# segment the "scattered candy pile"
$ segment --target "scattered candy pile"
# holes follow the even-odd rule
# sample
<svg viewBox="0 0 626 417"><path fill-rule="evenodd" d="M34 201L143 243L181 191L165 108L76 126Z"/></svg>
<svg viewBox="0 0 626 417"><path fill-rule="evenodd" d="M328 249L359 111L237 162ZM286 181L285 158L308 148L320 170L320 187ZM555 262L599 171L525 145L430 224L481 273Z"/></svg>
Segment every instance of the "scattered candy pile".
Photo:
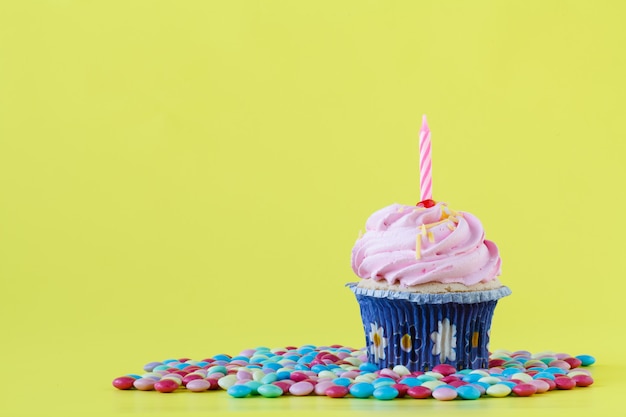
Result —
<svg viewBox="0 0 626 417"><path fill-rule="evenodd" d="M590 355L571 356L563 353L542 352L534 355L526 351L511 352L502 350L491 353L488 369L474 370L457 370L452 365L441 364L426 372L411 372L403 366L379 370L377 366L368 362L365 349L358 350L338 345L317 347L312 345L274 349L263 347L245 350L235 357L222 354L198 361L185 358L152 362L144 366L145 375L130 374L113 380L113 386L121 390L134 389L145 391L154 390L164 393L170 393L182 387L194 392L222 389L235 398L254 396L272 398L284 395L305 396L312 394L334 398L350 396L357 398L374 398L380 400L408 397L418 399L433 398L443 401L458 399L475 400L482 396L501 397L512 395L523 397L556 389L569 390L575 387L586 387L594 383L589 371L581 368L593 364L596 360Z"/></svg>

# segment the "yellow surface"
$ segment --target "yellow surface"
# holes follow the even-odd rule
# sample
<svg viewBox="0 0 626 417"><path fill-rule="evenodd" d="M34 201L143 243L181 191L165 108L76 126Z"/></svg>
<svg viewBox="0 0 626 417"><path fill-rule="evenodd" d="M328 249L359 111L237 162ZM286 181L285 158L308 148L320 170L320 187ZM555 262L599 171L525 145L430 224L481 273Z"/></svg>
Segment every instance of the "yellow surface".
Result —
<svg viewBox="0 0 626 417"><path fill-rule="evenodd" d="M617 1L471 1L57 1L0 1L0 345L2 364L0 415L182 415L224 411L291 415L294 411L376 413L386 410L413 413L422 410L488 415L621 415L623 404L624 254L626 107L625 6ZM109 382L118 375L139 371L145 362L183 356L197 358L263 345L339 343L359 347L364 343L356 302L343 284L354 279L349 264L350 248L369 213L393 202L415 203L419 194L417 137L422 113L427 113L433 133L434 197L478 216L502 252L504 281L515 293L499 303L493 327L491 347L595 354L594 387L529 398L488 399L475 402L390 402L323 399L234 400L221 393L166 395L114 391Z"/></svg>

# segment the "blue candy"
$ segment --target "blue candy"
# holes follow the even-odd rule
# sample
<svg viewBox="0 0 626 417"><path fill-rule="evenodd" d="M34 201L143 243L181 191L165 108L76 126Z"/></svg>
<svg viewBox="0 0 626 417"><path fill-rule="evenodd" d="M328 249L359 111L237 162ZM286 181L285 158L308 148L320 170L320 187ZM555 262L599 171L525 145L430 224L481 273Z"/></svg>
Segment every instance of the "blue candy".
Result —
<svg viewBox="0 0 626 417"><path fill-rule="evenodd" d="M400 383L404 384L410 387L419 386L422 384L422 381L414 377L408 377L401 380Z"/></svg>
<svg viewBox="0 0 626 417"><path fill-rule="evenodd" d="M231 357L227 355L223 354L219 354L214 356L213 355L213 359L218 360L229 362L231 361Z"/></svg>
<svg viewBox="0 0 626 417"><path fill-rule="evenodd" d="M579 355L575 357L580 360L583 363L580 365L584 366L588 366L593 365L596 361L596 360L593 356L589 355Z"/></svg>
<svg viewBox="0 0 626 417"><path fill-rule="evenodd" d="M386 377L382 377L375 379L372 383L375 388L381 387L384 386L394 385L396 383L394 379Z"/></svg>
<svg viewBox="0 0 626 417"><path fill-rule="evenodd" d="M379 369L378 366L372 363L371 363L365 362L367 363L362 363L359 367L360 370L364 372L375 372Z"/></svg>
<svg viewBox="0 0 626 417"><path fill-rule="evenodd" d="M263 364L263 368L267 368L276 371L279 369L283 368L283 365L279 364L275 362L268 362Z"/></svg>
<svg viewBox="0 0 626 417"><path fill-rule="evenodd" d="M469 374L463 377L462 380L463 381L465 382L472 383L476 382L484 376L481 375L476 373L474 374Z"/></svg>
<svg viewBox="0 0 626 417"><path fill-rule="evenodd" d="M365 382L354 383L350 388L350 394L356 398L367 398L373 395L375 389L373 385L369 383Z"/></svg>
<svg viewBox="0 0 626 417"><path fill-rule="evenodd" d="M245 385L234 385L230 387L229 387L227 391L227 393L233 397L238 398L242 398L247 396L251 394L252 390L249 386Z"/></svg>
<svg viewBox="0 0 626 417"><path fill-rule="evenodd" d="M456 388L457 393L459 397L465 400L475 400L481 397L481 393L477 388L470 385L463 385L465 386L460 386Z"/></svg>
<svg viewBox="0 0 626 417"><path fill-rule="evenodd" d="M380 386L373 391L373 395L376 399L381 400L391 400L397 397L399 393L397 389L393 387L388 385L383 385L385 386Z"/></svg>
<svg viewBox="0 0 626 417"><path fill-rule="evenodd" d="M329 369L324 365L318 364L311 366L311 370L316 373L318 374L322 371L327 370Z"/></svg>
<svg viewBox="0 0 626 417"><path fill-rule="evenodd" d="M352 382L349 378L341 377L339 378L337 378L332 381L335 385L339 385L349 387Z"/></svg>
<svg viewBox="0 0 626 417"><path fill-rule="evenodd" d="M554 381L555 377L552 373L548 372L539 372L533 376L533 379L546 378Z"/></svg>
<svg viewBox="0 0 626 417"><path fill-rule="evenodd" d="M289 379L291 375L291 373L287 371L281 371L277 373L276 374L278 380L282 380Z"/></svg>

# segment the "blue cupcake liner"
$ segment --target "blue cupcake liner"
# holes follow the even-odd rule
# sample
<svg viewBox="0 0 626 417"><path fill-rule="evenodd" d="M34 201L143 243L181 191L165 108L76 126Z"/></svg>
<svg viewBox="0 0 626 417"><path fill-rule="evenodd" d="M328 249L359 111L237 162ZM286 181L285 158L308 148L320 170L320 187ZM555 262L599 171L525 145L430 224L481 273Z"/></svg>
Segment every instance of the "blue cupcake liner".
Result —
<svg viewBox="0 0 626 417"><path fill-rule="evenodd" d="M424 294L384 290L377 290L358 288L354 282L346 285L354 292L359 303L365 333L368 361L382 368L404 365L411 371L426 371L441 363L449 364L459 369L478 369L487 367L489 354L488 347L492 317L498 299L511 294L510 288L504 287L493 290L460 293Z"/></svg>

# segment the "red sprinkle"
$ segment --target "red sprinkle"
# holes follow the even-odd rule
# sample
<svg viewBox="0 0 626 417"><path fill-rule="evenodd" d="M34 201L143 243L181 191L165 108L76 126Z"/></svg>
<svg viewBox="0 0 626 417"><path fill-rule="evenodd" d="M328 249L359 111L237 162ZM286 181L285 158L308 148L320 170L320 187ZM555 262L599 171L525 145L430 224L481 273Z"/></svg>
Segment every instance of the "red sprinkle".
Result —
<svg viewBox="0 0 626 417"><path fill-rule="evenodd" d="M416 204L416 206L427 208L428 208L432 207L436 205L436 203L435 201L431 199L426 199L428 200L424 200Z"/></svg>

